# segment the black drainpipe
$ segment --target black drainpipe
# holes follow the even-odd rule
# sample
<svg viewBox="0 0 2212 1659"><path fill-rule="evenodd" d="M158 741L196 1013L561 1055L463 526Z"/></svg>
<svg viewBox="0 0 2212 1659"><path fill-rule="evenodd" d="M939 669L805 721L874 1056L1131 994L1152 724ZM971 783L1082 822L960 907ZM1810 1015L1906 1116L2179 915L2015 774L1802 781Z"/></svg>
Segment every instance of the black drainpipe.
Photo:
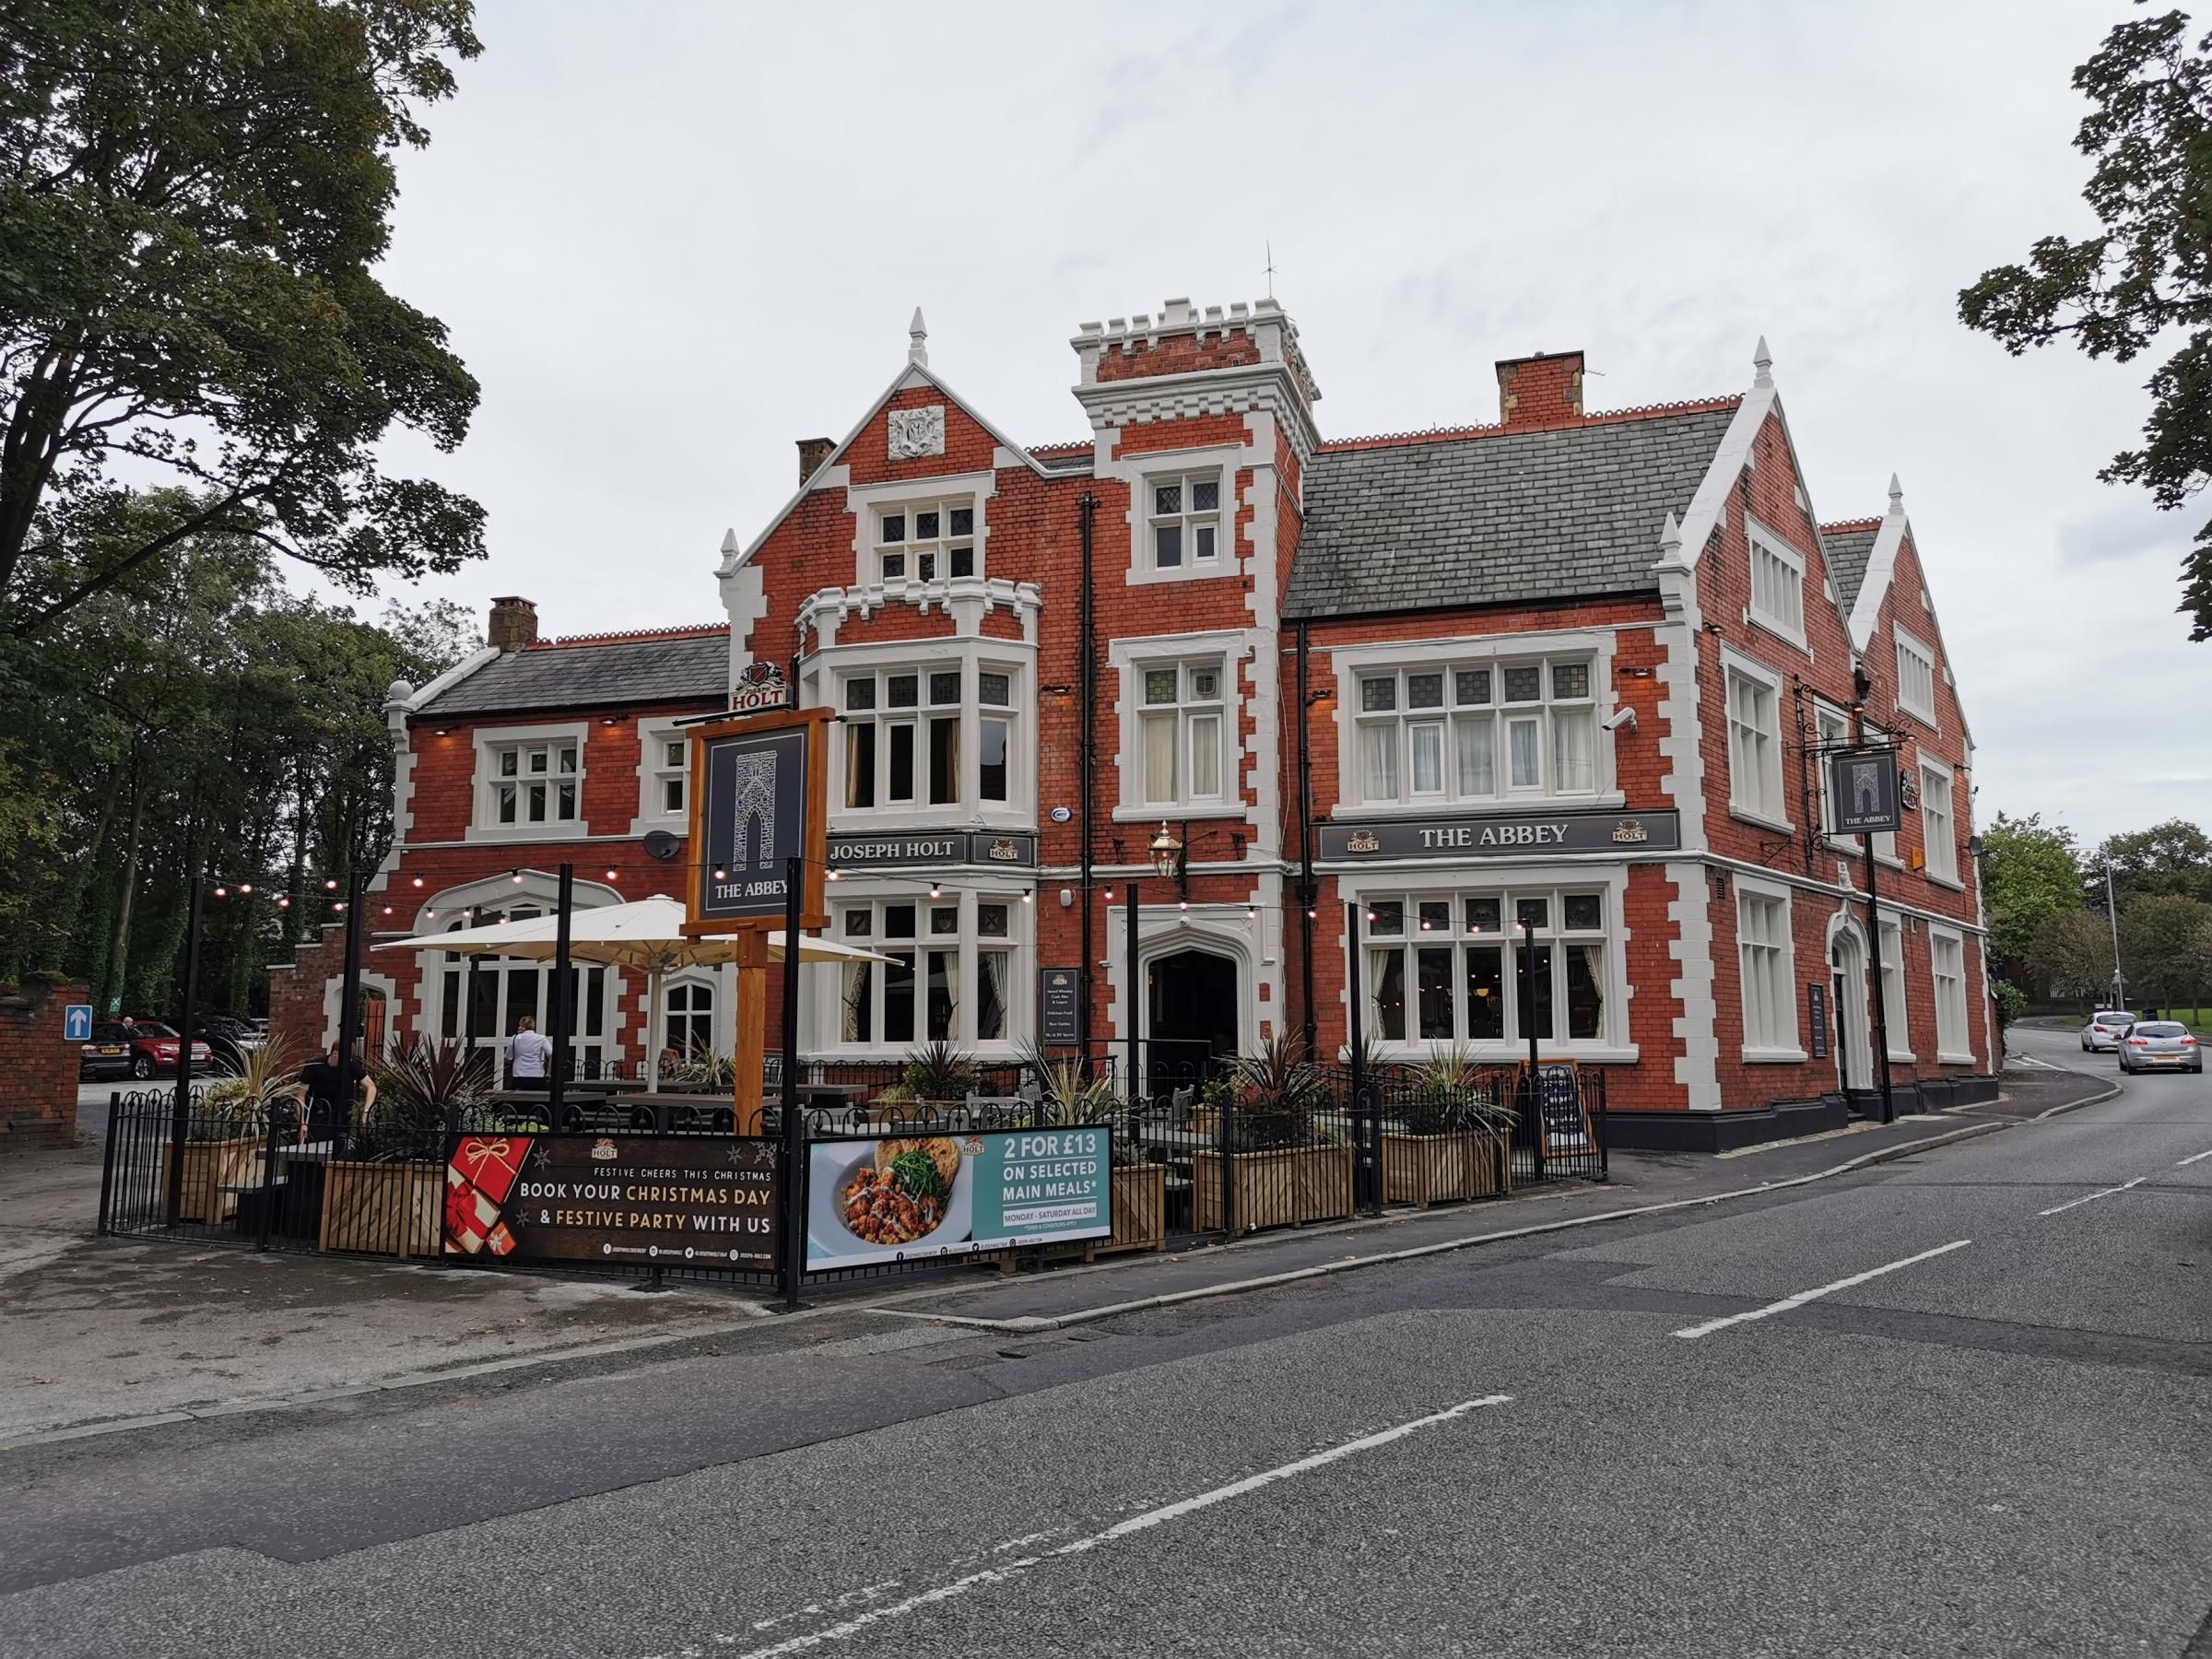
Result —
<svg viewBox="0 0 2212 1659"><path fill-rule="evenodd" d="M1312 857L1309 674L1309 627L1303 619L1298 624L1296 647L1299 759L1299 818L1300 840L1300 926L1301 942L1302 1025L1306 1053L1312 1055L1317 1037L1313 958L1317 888Z"/></svg>
<svg viewBox="0 0 2212 1659"><path fill-rule="evenodd" d="M1095 959L1093 926L1093 847L1094 841L1096 662L1093 532L1097 500L1088 490L1079 500L1081 565L1078 682L1081 731L1079 747L1080 896L1081 953L1079 973L1078 1042L1083 1064L1087 1069L1091 1060Z"/></svg>

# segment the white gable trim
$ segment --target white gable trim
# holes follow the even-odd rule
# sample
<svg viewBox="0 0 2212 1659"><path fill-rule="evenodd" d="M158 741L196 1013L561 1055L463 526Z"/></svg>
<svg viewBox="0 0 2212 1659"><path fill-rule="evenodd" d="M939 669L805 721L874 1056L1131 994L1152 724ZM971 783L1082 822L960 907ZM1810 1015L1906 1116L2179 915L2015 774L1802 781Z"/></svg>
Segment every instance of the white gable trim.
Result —
<svg viewBox="0 0 2212 1659"><path fill-rule="evenodd" d="M1879 613L1892 582L1899 550L1909 529L1909 520L1900 508L1893 508L1884 518L1870 553L1868 563L1848 622L1849 634L1854 650L1863 653L1872 639L1878 622Z"/></svg>

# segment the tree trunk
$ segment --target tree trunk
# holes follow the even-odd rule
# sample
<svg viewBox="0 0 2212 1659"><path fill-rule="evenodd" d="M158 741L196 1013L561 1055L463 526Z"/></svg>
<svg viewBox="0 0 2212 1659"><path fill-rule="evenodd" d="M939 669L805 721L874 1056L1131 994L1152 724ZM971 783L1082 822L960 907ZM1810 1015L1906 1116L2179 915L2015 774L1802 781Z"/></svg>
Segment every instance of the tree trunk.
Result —
<svg viewBox="0 0 2212 1659"><path fill-rule="evenodd" d="M111 998L121 998L127 981L127 947L137 875L144 818L145 792L137 745L134 739L131 770L132 808L121 885L108 958L102 971L101 994L98 1005L104 1012Z"/></svg>

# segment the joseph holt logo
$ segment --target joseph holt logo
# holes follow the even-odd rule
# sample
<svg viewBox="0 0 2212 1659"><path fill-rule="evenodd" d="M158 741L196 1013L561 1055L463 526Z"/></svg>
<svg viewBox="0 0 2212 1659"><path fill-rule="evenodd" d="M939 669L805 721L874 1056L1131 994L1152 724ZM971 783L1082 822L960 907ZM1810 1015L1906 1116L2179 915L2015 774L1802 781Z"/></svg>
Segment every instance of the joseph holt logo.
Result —
<svg viewBox="0 0 2212 1659"><path fill-rule="evenodd" d="M734 713L750 713L788 707L790 703L788 684L781 669L771 662L756 660L742 671L732 691L730 712Z"/></svg>

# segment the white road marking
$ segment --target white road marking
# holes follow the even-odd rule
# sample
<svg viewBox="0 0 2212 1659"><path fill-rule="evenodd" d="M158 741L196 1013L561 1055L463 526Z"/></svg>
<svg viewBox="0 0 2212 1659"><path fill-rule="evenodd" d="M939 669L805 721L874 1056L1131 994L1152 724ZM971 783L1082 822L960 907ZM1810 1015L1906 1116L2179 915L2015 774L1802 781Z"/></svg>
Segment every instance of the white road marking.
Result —
<svg viewBox="0 0 2212 1659"><path fill-rule="evenodd" d="M2039 1212L2039 1217L2047 1217L2065 1212L2100 1198L2125 1191L2141 1184L2148 1177L2138 1177L2113 1187L2105 1189Z"/></svg>
<svg viewBox="0 0 2212 1659"><path fill-rule="evenodd" d="M2206 1151L2193 1155L2179 1161L2175 1167L2186 1167L2206 1159L2212 1158L2212 1148Z"/></svg>
<svg viewBox="0 0 2212 1659"><path fill-rule="evenodd" d="M1970 1245L1971 1239L1962 1239L1784 1299L1763 1307L1718 1318L1672 1333L1679 1338L1695 1339L1733 1325L1763 1319L1791 1311L1835 1292L1853 1288L1887 1274Z"/></svg>
<svg viewBox="0 0 2212 1659"><path fill-rule="evenodd" d="M1359 1453L1384 1446L1421 1430L1451 1421L1477 1409L1510 1403L1512 1395L1500 1394L1479 1397L1339 1445L1214 1489L1139 1513L1107 1528L1053 1549L972 1572L902 1600L866 1610L839 1623L737 1655L734 1659L775 1659L849 1639L874 1626L956 1598L970 1592L1012 1580L1030 1569L1090 1550L1172 1522ZM737 1638L718 1634L711 1640L721 1646L734 1645Z"/></svg>

